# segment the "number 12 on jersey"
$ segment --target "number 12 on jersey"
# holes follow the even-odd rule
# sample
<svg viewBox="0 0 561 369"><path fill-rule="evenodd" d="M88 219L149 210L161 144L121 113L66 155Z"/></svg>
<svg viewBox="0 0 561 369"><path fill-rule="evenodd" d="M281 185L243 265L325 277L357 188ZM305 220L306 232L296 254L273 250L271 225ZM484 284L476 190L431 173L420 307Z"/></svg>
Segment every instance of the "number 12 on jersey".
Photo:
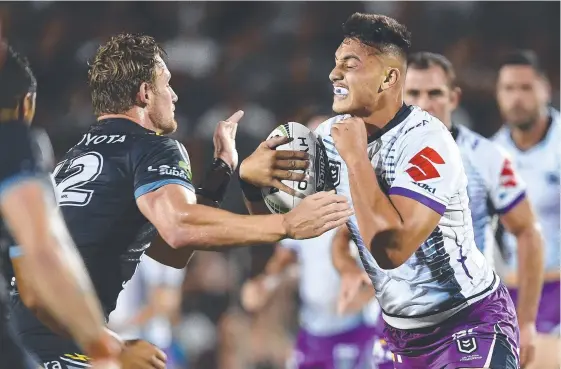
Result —
<svg viewBox="0 0 561 369"><path fill-rule="evenodd" d="M52 175L53 181L60 173L64 173L63 178L56 186L57 198L60 206L86 206L90 201L94 191L83 188L84 185L95 180L101 172L103 167L103 156L97 152L92 151L81 155L70 160L65 160L59 163L55 168ZM64 172L61 171L65 168Z"/></svg>

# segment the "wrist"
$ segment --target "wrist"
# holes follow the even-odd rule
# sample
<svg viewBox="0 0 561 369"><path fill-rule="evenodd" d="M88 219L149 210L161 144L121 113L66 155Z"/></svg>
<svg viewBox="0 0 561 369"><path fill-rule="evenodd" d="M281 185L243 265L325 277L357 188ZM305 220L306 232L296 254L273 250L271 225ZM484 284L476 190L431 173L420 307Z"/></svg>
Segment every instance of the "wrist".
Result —
<svg viewBox="0 0 561 369"><path fill-rule="evenodd" d="M361 165L367 164L370 165L370 163L367 155L366 154L366 150L363 150L365 151L349 153L343 158L347 166L349 171L353 170L356 166Z"/></svg>
<svg viewBox="0 0 561 369"><path fill-rule="evenodd" d="M196 194L215 202L218 207L223 200L233 171L230 165L220 158L215 158L212 163L210 168L207 172L201 186L197 189Z"/></svg>
<svg viewBox="0 0 561 369"><path fill-rule="evenodd" d="M261 191L262 190L258 187L257 187L243 179L242 174L241 167L239 172L238 170L238 178L241 190L245 197L248 201L253 202L259 201L263 199Z"/></svg>

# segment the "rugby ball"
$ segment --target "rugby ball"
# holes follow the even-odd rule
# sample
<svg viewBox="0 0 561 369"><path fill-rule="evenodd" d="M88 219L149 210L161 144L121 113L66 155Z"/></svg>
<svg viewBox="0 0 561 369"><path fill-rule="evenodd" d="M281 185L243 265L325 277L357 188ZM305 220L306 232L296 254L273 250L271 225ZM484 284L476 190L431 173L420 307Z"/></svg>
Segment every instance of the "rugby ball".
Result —
<svg viewBox="0 0 561 369"><path fill-rule="evenodd" d="M306 151L310 157L310 165L305 172L308 178L302 181L283 180L282 183L298 192L299 196L295 196L291 195L272 187L266 187L261 189L263 198L266 205L272 213L281 214L287 213L300 203L304 197L333 188L329 182L329 165L327 155L324 147L320 139L316 134L300 123L294 122L290 122L277 126L267 138L268 139L279 136L284 136L293 138L292 142L278 146L276 150ZM297 173L302 173L302 170L296 170Z"/></svg>

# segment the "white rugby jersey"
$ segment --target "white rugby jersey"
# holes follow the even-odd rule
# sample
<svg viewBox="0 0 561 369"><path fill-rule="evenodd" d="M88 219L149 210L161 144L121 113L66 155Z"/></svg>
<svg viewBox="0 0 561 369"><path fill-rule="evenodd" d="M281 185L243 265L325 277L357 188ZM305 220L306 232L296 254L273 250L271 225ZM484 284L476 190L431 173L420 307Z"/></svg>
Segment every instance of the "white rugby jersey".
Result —
<svg viewBox="0 0 561 369"><path fill-rule="evenodd" d="M493 255L495 240L492 219L495 214L505 214L525 198L525 184L518 175L509 156L506 151L491 141L461 125L453 125L451 132L459 148L468 181L467 188L473 224L475 242L479 250L483 252L488 261L493 265L494 261Z"/></svg>
<svg viewBox="0 0 561 369"><path fill-rule="evenodd" d="M331 253L332 241L336 231L331 230L318 237L304 240L295 240L287 239L280 242L281 246L292 250L297 254L300 268L299 292L302 303L300 310L300 324L308 333L318 336L324 336L338 334L347 331L365 323L365 314L369 312L363 310L355 314L339 315L336 310L340 287L340 277L332 262ZM357 259L357 264L361 263Z"/></svg>
<svg viewBox="0 0 561 369"><path fill-rule="evenodd" d="M498 277L475 245L470 211L468 206L467 181L459 150L451 134L441 122L416 106L404 105L396 115L376 137L371 137L368 146L368 155L383 191L387 194L406 196L422 203L442 215L440 222L430 236L404 264L392 270L381 269L360 238L356 215L347 224L358 246L361 260L375 287L377 298L382 308L385 322L399 329L413 329L436 325L472 303L480 300L495 290L499 283ZM349 116L344 115L331 118L320 125L316 131L323 141L329 158L332 177L339 193L345 195L352 202L346 165L336 150L330 133L332 125Z"/></svg>
<svg viewBox="0 0 561 369"><path fill-rule="evenodd" d="M493 136L493 140L505 149L511 155L520 176L527 184L527 194L541 226L545 244L545 270L558 270L560 266L560 251L561 241L560 237L561 223L560 217L561 207L561 189L560 182L561 160L561 125L559 111L552 108L549 110L550 126L543 140L527 151L520 151L511 138L509 126L505 125ZM517 267L516 240L512 234L504 233L503 242L508 254L507 264L512 268Z"/></svg>

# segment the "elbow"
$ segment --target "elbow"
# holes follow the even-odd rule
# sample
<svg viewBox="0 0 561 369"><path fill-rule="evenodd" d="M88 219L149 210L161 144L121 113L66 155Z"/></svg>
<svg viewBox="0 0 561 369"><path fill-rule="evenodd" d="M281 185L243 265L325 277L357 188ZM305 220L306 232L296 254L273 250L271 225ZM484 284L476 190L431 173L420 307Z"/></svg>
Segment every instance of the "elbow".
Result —
<svg viewBox="0 0 561 369"><path fill-rule="evenodd" d="M385 270L395 269L403 264L408 260L412 253L408 253L400 244L397 230L393 229L388 230L377 233L371 240L370 245L370 250L379 267Z"/></svg>
<svg viewBox="0 0 561 369"><path fill-rule="evenodd" d="M535 224L528 224L527 226L523 227L515 232L513 232L517 240L518 247L519 251L524 252L531 255L535 257L541 257L543 253L544 242L540 228L538 224L534 223Z"/></svg>
<svg viewBox="0 0 561 369"><path fill-rule="evenodd" d="M199 242L200 235L202 232L195 226L190 224L189 216L178 216L172 220L158 227L158 231L163 240L171 247L175 249L179 249L187 247L195 249Z"/></svg>

